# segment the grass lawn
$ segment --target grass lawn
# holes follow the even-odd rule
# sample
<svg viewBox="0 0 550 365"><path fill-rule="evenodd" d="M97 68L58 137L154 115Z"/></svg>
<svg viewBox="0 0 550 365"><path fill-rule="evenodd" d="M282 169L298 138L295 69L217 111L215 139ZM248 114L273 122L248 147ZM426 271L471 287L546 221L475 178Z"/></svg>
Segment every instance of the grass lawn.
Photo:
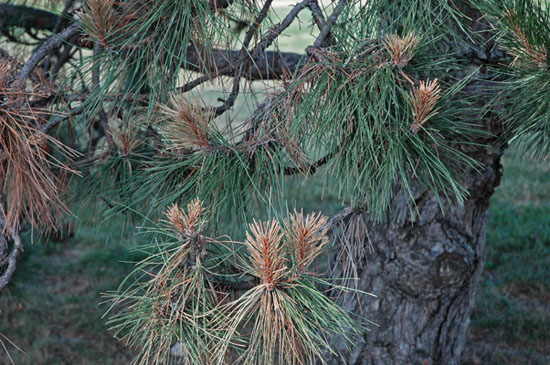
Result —
<svg viewBox="0 0 550 365"><path fill-rule="evenodd" d="M464 354L466 359L473 364L550 364L550 162L540 163L527 162L518 158L507 158L504 162L504 178L492 199L487 231L487 257L484 280L477 298L472 320L469 342Z"/></svg>
<svg viewBox="0 0 550 365"><path fill-rule="evenodd" d="M139 255L126 249L125 244L96 230L81 229L75 237L64 242L28 245L13 281L0 298L0 332L26 353L19 352L5 337L0 337L16 364L128 364L132 357L132 352L110 336L101 318L106 308L99 293L115 289L124 275L131 269L132 265L126 262L139 260ZM516 158L505 158L505 175L493 198L487 233L487 265L472 319L471 331L464 355L465 364L550 364L550 261L550 164L526 162ZM323 209L334 210L337 204L333 197L321 194L321 184L313 179L306 201L296 203L307 209ZM10 363L4 351L0 351L0 364Z"/></svg>

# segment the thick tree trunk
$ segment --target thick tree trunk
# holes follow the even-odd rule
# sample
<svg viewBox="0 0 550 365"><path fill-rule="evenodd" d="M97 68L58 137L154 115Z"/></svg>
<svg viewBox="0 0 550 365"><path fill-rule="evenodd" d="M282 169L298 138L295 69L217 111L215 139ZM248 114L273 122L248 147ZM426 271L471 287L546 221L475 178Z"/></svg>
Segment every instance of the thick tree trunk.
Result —
<svg viewBox="0 0 550 365"><path fill-rule="evenodd" d="M499 182L501 174L499 152L496 148L479 151L485 169L479 173L471 171L463 175L462 183L468 188L470 195L464 206L449 208L443 214L434 195L427 190L419 191L415 197L418 213L413 216L407 206L408 197L403 194L397 196L393 203L386 223L371 227L362 233L360 227L368 227L367 213L349 210L341 213L339 231L351 258L357 265L358 289L375 294L377 298L363 297L358 301L354 298L344 298L348 309L377 324L352 346L352 351L342 351L344 358L332 359L331 364L439 364L450 365L459 363L474 302L484 265L485 255L485 231L490 198ZM342 262L340 260L335 276L342 277Z"/></svg>
<svg viewBox="0 0 550 365"><path fill-rule="evenodd" d="M446 207L443 213L434 194L424 189L414 189L417 212L412 215L407 203L411 198L405 193L397 194L391 206L385 223L373 226L368 223L368 213L346 209L334 220L339 221L333 232L345 249L335 262L334 277L345 277L345 261L353 262L358 289L375 294L377 298L363 296L358 300L352 296L341 298L347 308L379 326L370 325L370 331L354 343L350 351L345 350L341 344L336 345L343 355L329 360L330 364L397 364L450 365L459 364L469 322L485 261L485 238L489 201L500 180L500 156L503 150L499 147L471 148L463 151L484 165L482 171L466 170L458 178L470 194L463 206ZM469 16L469 29L475 29L480 40L475 46L466 35L454 47L461 51L472 67L500 61L504 54L492 46L488 36L478 32L489 27L471 6L469 1L459 1L461 11ZM475 81L468 86L467 93L478 101L478 108L488 103L485 80L491 77L482 65ZM502 134L502 124L489 115L471 121L497 137ZM502 146L502 140L489 138L475 142L488 146Z"/></svg>
<svg viewBox="0 0 550 365"><path fill-rule="evenodd" d="M404 196L396 199L392 211L396 218L369 230L361 242L350 242L364 247L352 251L366 253L352 258L358 265L358 289L375 294L377 298L364 297L359 300L347 298L347 308L378 325L365 334L362 341L358 340L354 345L351 354L343 351L344 359L332 360L332 364L459 364L471 313L485 260L485 234L489 200L500 179L499 158L495 152L486 156L485 170L479 174L474 173L466 177L464 183L471 195L463 206L448 210L443 214L434 195L427 191L421 192L416 200L419 213L414 224ZM358 240L357 220L366 221L364 212L350 211L343 216L342 227L355 232L343 232L352 240Z"/></svg>

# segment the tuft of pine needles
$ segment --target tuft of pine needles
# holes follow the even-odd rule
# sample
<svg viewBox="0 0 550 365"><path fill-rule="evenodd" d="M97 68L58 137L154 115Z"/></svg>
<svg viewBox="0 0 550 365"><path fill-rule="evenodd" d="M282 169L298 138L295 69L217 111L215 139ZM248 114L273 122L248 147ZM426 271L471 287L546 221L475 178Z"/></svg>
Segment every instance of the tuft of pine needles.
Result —
<svg viewBox="0 0 550 365"><path fill-rule="evenodd" d="M440 97L441 88L439 87L438 80L435 79L431 81L420 81L419 87L414 87L410 92L410 102L413 113L414 120L410 128L412 133L417 133L423 125L437 113L437 109L435 107Z"/></svg>
<svg viewBox="0 0 550 365"><path fill-rule="evenodd" d="M162 105L160 108L163 118L160 120L165 122L163 126L163 133L168 141L167 147L169 150L204 149L208 147L210 143L209 135L210 125L212 118L211 113L204 111L197 99L191 104L184 95L173 95L170 99L170 105Z"/></svg>
<svg viewBox="0 0 550 365"><path fill-rule="evenodd" d="M79 14L84 27L92 39L96 39L106 48L110 48L110 42L109 38L111 35L118 19L115 15L115 4L114 0L89 0L84 3L83 11Z"/></svg>
<svg viewBox="0 0 550 365"><path fill-rule="evenodd" d="M208 276L208 270L205 265L207 246L218 242L206 236L204 230L207 223L203 214L204 210L199 200L193 200L185 211L174 205L166 212L167 226L162 232L173 232L172 240L165 240L139 249L154 250L152 255L138 263L134 271L121 286L118 292L105 295L113 302L110 311L119 310L109 317L108 324L115 334L132 346L140 349L134 363L165 363L169 361L172 347L179 344L177 355L187 364L211 364L211 358L216 351L216 343L222 334L220 328L211 326L211 319L215 314L217 318L224 315L215 309L225 296L222 292L216 291Z"/></svg>
<svg viewBox="0 0 550 365"><path fill-rule="evenodd" d="M188 62L186 58L188 48L196 50L199 55L197 64L192 64L193 68L209 73L214 72L213 68L212 47L227 27L227 20L215 15L209 2L199 0L165 1L130 0L115 2L111 0L91 0L86 2L80 15L84 29L92 42L99 46L88 71L97 70L102 74L102 84L86 101L87 114L97 110L98 105L103 102L106 94L114 90L120 95L124 96L136 93L148 93L149 113L152 113L157 101L165 103L180 81L192 77L190 73L184 74L180 72ZM125 105L127 112L140 106L136 99L129 105Z"/></svg>
<svg viewBox="0 0 550 365"><path fill-rule="evenodd" d="M252 275L260 278L260 284L264 286L268 290L274 290L276 286L282 283L288 274L288 268L285 264L286 260L283 247L281 227L275 219L271 221L262 223L255 221L250 225L250 233L246 232L246 238L245 245L250 256L251 264L250 266Z"/></svg>
<svg viewBox="0 0 550 365"><path fill-rule="evenodd" d="M228 348L234 335L250 331L244 350L237 352L236 362L246 364L304 364L325 363L322 356L324 351L332 352L329 344L331 336L340 336L348 341L362 328L348 316L350 315L320 291L315 284L320 282L315 273L308 270L327 242L327 218L319 214L304 215L296 212L286 220L284 230L275 219L268 222L252 222L245 244L249 258L244 260L244 271L259 279L259 284L244 293L237 299L225 305L221 309L229 320L226 333L222 342L222 353ZM218 356L217 363L223 363L223 358ZM287 267L289 263L293 263L292 268ZM332 286L323 280L324 285Z"/></svg>
<svg viewBox="0 0 550 365"><path fill-rule="evenodd" d="M550 79L548 71L550 67L550 8L537 2L526 0L486 0L477 4L494 28L497 36L496 43L501 47L511 56L508 63L498 67L502 77L494 84L498 91L494 101L495 109L501 116L506 130L505 137L517 152L526 154L536 158L548 158L550 151Z"/></svg>
<svg viewBox="0 0 550 365"><path fill-rule="evenodd" d="M337 46L314 55L318 61L309 63L307 70L286 93L282 115L277 115L302 144L302 149L328 162L328 169L331 173L327 180L345 199L350 199L353 205L369 210L377 221L381 220L398 186L409 192L412 184L420 181L447 201L461 203L467 194L457 180L457 172L466 166L476 166L453 142L468 143L468 136L476 132L464 121L468 109L453 100L469 80L448 80L446 86L433 75L449 61L434 62L432 54L435 40L428 38L422 43L411 30L407 36L387 36L381 40L369 39L357 42L357 49L347 50ZM286 115L292 115L292 120L285 119Z"/></svg>
<svg viewBox="0 0 550 365"><path fill-rule="evenodd" d="M285 223L286 231L287 247L291 249L291 254L295 262L296 275L299 276L307 272L306 270L323 251L328 242L328 229L329 231L328 219L320 213L315 214L313 213L304 216L302 212L299 213L295 211L288 219Z"/></svg>
<svg viewBox="0 0 550 365"><path fill-rule="evenodd" d="M209 237L205 205L195 198L184 210L173 204L166 212L164 224L158 233L171 238L140 249L153 250L148 258L138 263L135 270L123 283L118 292L106 295L112 302L108 323L117 336L140 350L135 363L167 363L174 354L186 364L270 364L275 363L298 364L323 363L323 351L331 351L329 344L332 336L342 336L348 342L364 328L350 318L349 314L319 290L319 286L332 287L313 268L313 262L321 253L327 242L327 218L319 214L293 213L282 226L276 219L265 222L253 221L242 245L245 250L227 251L227 255L208 255L234 241L221 242ZM239 293L232 299L223 289L240 281L227 281L223 261L233 261L232 267L240 269L236 276L250 276L258 279L250 286L237 286Z"/></svg>
<svg viewBox="0 0 550 365"><path fill-rule="evenodd" d="M397 68L401 69L406 66L413 57L416 49L420 41L420 39L417 35L411 32L402 37L396 34L387 35L383 41L384 47L390 56L392 62Z"/></svg>
<svg viewBox="0 0 550 365"><path fill-rule="evenodd" d="M42 132L40 128L54 113L45 108L32 106L32 101L49 95L44 84L35 83L21 90L14 81L13 72L17 66L7 59L0 59L0 95L4 101L0 113L0 190L4 196L2 200L2 215L5 220L4 229L18 231L23 222L29 222L32 227L45 231L55 230L60 226L62 217L70 211L64 201L64 194L68 175L76 172L61 160L74 157L78 154L54 138ZM54 150L60 154L56 158Z"/></svg>

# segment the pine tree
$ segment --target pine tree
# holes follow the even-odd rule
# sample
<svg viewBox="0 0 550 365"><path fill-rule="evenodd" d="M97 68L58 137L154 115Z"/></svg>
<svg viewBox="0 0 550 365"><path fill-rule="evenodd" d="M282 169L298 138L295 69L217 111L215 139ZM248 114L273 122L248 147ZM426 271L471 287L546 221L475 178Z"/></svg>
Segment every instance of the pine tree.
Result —
<svg viewBox="0 0 550 365"><path fill-rule="evenodd" d="M107 219L126 219L129 234L144 230L149 244L136 248L149 254L108 298L113 305L106 317L114 334L136 349L138 363L164 363L172 359L190 364L294 364L327 363L366 364L390 363L458 364L484 262L485 230L489 200L501 177L500 155L509 147L529 158L547 158L550 146L550 9L543 0L339 0L322 4L317 0L299 0L283 14L273 10L274 0L71 0L0 4L2 40L0 51L0 184L0 290L8 284L24 245L20 233L30 230L45 235L62 230L64 220L72 213L80 224L103 224ZM333 216L287 209L301 204L288 196L294 181L307 180L322 175L325 188L338 193L346 207ZM312 19L300 29L313 35L303 54L279 51L278 41L303 19ZM217 87L223 96L214 101L208 87Z"/></svg>

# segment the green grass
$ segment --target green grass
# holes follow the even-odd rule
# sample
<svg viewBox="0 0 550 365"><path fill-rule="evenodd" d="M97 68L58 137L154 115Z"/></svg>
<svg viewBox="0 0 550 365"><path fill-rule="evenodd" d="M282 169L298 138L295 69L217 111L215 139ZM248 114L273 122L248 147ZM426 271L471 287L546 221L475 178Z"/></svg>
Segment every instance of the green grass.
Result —
<svg viewBox="0 0 550 365"><path fill-rule="evenodd" d="M131 353L115 340L106 330L101 317L106 308L101 302L100 293L116 288L132 266L121 261L135 261L141 258L119 244L106 244L106 237L93 231L84 229L73 239L59 243L48 242L28 245L18 265L17 271L9 287L0 298L0 332L25 352L25 355L4 341L16 364L113 364L128 363L131 358ZM10 363L3 351L0 355L0 364Z"/></svg>
<svg viewBox="0 0 550 365"><path fill-rule="evenodd" d="M487 230L486 269L472 318L470 344L465 352L466 358L478 358L485 364L541 364L550 363L550 162L537 163L516 158L505 158L504 178L492 198Z"/></svg>

